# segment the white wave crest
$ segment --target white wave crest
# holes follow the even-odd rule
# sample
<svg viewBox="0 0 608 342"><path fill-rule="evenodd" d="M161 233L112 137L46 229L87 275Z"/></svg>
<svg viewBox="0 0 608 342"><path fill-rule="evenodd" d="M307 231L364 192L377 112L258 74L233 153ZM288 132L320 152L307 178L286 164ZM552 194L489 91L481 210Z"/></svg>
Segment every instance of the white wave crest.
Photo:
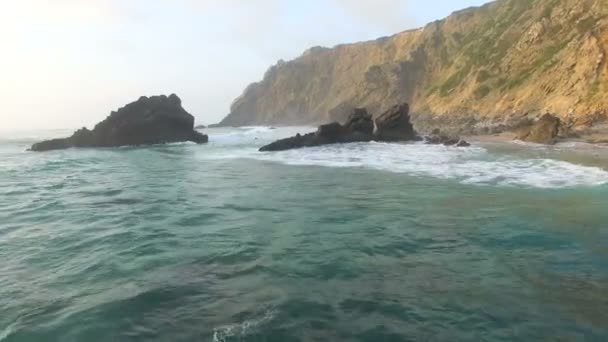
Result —
<svg viewBox="0 0 608 342"><path fill-rule="evenodd" d="M444 179L453 179L465 184L505 186L523 186L541 188L558 188L582 186L594 186L608 184L608 172L602 168L580 165L550 157L551 149L536 149L545 153L531 157L519 152L505 153L490 152L482 147L459 148L417 143L410 144L360 143L337 145L264 153L256 151L259 147L274 140L295 134L309 132L311 128L300 127L282 128L275 130L269 128L251 127L228 131L219 136L211 135L211 141L215 141L217 149L205 152L203 159L252 159L276 162L289 165L301 165L335 167L356 167Z"/></svg>
<svg viewBox="0 0 608 342"><path fill-rule="evenodd" d="M295 135L296 133L314 131L314 128L306 127L285 127L278 129L270 127L252 126L250 127L228 128L219 128L210 130L206 132L210 135L210 144L216 146L229 146L253 144L259 145L271 142L271 141L283 138L287 136Z"/></svg>
<svg viewBox="0 0 608 342"><path fill-rule="evenodd" d="M213 336L213 342L225 342L232 338L241 338L254 333L258 327L272 320L275 316L274 310L268 310L262 317L250 320L247 320L241 323L233 324L228 325L220 327L214 329Z"/></svg>

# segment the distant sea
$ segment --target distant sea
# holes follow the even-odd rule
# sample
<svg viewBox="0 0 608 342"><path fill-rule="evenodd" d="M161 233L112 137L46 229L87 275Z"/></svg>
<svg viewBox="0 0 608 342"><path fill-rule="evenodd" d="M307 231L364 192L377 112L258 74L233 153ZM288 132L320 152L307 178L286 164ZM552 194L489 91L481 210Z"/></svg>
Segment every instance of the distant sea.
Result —
<svg viewBox="0 0 608 342"><path fill-rule="evenodd" d="M43 138L67 135L70 131L5 133L0 134L0 342L196 341L608 341L608 148L579 144L544 147L511 142L474 144L471 149L413 144L356 143L274 153L259 153L256 149L272 140L312 129L251 127L234 129L208 129L209 145L179 144L108 149L74 149L44 153L24 152L29 145Z"/></svg>

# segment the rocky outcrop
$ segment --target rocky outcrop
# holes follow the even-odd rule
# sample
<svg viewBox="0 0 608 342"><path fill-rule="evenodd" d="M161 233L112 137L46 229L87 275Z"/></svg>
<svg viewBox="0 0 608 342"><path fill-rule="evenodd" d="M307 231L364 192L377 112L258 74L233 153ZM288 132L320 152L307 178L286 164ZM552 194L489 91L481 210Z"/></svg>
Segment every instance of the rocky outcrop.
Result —
<svg viewBox="0 0 608 342"><path fill-rule="evenodd" d="M354 107L364 107L376 115L384 112L397 103L411 103L412 122L420 132L437 126L453 134L489 134L507 131L525 121L527 113L531 119L546 112L556 113L561 119L571 114L574 128L590 121L589 117L608 112L608 56L608 7L605 0L497 0L480 7L463 10L423 27L372 41L340 45L333 48L314 48L294 60L280 63L270 68L262 80L251 85L233 102L229 114L221 123L226 126L316 124L336 121L343 122Z"/></svg>
<svg viewBox="0 0 608 342"><path fill-rule="evenodd" d="M377 140L384 141L403 141L414 140L416 137L416 133L410 120L409 111L409 105L405 102L404 104L398 105L391 108L382 114L375 120L376 126L376 130L375 135Z"/></svg>
<svg viewBox="0 0 608 342"><path fill-rule="evenodd" d="M32 151L44 151L77 147L113 147L135 145L144 145L191 141L199 144L208 142L208 137L194 130L194 117L183 109L179 97L173 94L168 96L141 97L138 101L131 103L111 114L104 120L96 125L93 130L83 128L75 132L71 137L60 139L49 140L34 144L31 148Z"/></svg>
<svg viewBox="0 0 608 342"><path fill-rule="evenodd" d="M535 143L552 145L556 143L558 139L558 135L560 131L561 120L555 116L550 114L544 114L538 121L527 127L522 128L516 138L518 140Z"/></svg>
<svg viewBox="0 0 608 342"><path fill-rule="evenodd" d="M351 114L344 125L336 122L319 126L316 132L303 135L297 134L296 136L279 140L260 148L260 151L279 151L307 147L341 143L364 142L373 140L374 123L371 116L366 109L356 108Z"/></svg>
<svg viewBox="0 0 608 342"><path fill-rule="evenodd" d="M303 135L297 134L296 136L276 141L261 148L260 151L278 151L331 144L343 143L377 141L387 142L408 141L416 141L423 140L416 133L410 121L409 104L402 104L393 107L381 115L374 121L366 109L360 108L353 109L344 126L337 122L321 125L316 132ZM443 144L447 146L455 145L459 147L470 146L467 142L458 138L449 138L443 135L437 135L437 137L432 136L425 141L429 144Z"/></svg>

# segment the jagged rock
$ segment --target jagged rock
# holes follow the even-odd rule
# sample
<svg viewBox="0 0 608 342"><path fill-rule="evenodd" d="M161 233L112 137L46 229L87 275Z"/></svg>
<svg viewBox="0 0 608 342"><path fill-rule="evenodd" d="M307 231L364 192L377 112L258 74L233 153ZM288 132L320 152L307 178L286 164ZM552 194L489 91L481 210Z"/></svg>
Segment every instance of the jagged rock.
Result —
<svg viewBox="0 0 608 342"><path fill-rule="evenodd" d="M350 115L347 120L344 126L346 128L353 132L359 132L368 135L372 135L374 132L374 122L371 115L370 115L365 108L355 108Z"/></svg>
<svg viewBox="0 0 608 342"><path fill-rule="evenodd" d="M164 95L149 97L142 97L137 101L129 104L115 112L111 113L106 119L96 125L93 130L83 128L75 132L71 137L60 139L49 140L34 144L31 148L32 151L44 151L77 147L112 147L134 145L145 145L189 141L197 143L204 143L208 142L208 137L194 130L194 117L183 109L179 97L173 94L168 97Z"/></svg>
<svg viewBox="0 0 608 342"><path fill-rule="evenodd" d="M437 145L452 146L461 147L468 147L472 145L459 137L454 136L450 136L442 134L433 134L429 136L427 136L423 139L426 144ZM439 130L434 130L433 133L439 133Z"/></svg>
<svg viewBox="0 0 608 342"><path fill-rule="evenodd" d="M608 113L608 87L603 86L608 58L606 36L608 29L608 0L503 0L492 1L490 5L456 12L445 19L431 23L419 30L409 30L380 39L349 44L341 44L329 49L313 49L294 60L279 63L268 72L263 79L249 86L233 103L224 124L238 126L262 125L268 123L290 125L317 122L343 122L349 113L348 106L362 106L379 113L400 102L410 102L417 129L425 132L437 127L461 135L497 132L515 129L509 121L499 123L514 113L536 115L539 109L548 107L563 118L568 112L580 120L593 113ZM455 56L469 56L465 64L458 66ZM485 29L496 25L500 22L500 29Z"/></svg>
<svg viewBox="0 0 608 342"><path fill-rule="evenodd" d="M456 145L456 147L470 147L471 145L471 144L464 140L460 140Z"/></svg>
<svg viewBox="0 0 608 342"><path fill-rule="evenodd" d="M297 134L296 136L276 141L268 145L262 147L259 151L277 151L339 143L364 142L373 140L373 136L374 124L371 115L364 109L358 108L353 110L344 126L337 122L332 123L319 126L316 132L303 135Z"/></svg>
<svg viewBox="0 0 608 342"><path fill-rule="evenodd" d="M278 140L270 144L263 146L258 150L262 152L269 151L282 151L292 149L301 148L309 146L316 146L317 141L315 138L315 133L310 133L303 135L298 133L296 136L288 138Z"/></svg>
<svg viewBox="0 0 608 342"><path fill-rule="evenodd" d="M279 140L261 148L260 151L276 151L338 143L377 141L411 141L420 139L416 134L410 120L408 104L402 104L394 107L384 113L374 122L371 115L363 108L354 108L343 126L337 122L319 126L316 132L303 135L299 134L293 137Z"/></svg>
<svg viewBox="0 0 608 342"><path fill-rule="evenodd" d="M541 117L538 121L527 127L521 129L516 139L529 142L552 145L556 143L558 139L558 135L560 130L561 120L555 116L547 113Z"/></svg>
<svg viewBox="0 0 608 342"><path fill-rule="evenodd" d="M382 114L375 120L376 126L376 132L375 134L377 139L383 141L403 141L414 140L416 133L410 120L409 111L409 105L405 103L403 104L394 106Z"/></svg>

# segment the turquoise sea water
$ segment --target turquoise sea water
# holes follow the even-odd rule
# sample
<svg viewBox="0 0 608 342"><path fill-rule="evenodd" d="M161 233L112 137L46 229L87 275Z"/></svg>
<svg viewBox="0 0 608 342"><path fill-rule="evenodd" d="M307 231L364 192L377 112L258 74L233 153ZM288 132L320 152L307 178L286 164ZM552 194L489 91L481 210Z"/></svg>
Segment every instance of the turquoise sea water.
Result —
<svg viewBox="0 0 608 342"><path fill-rule="evenodd" d="M0 341L515 341L608 341L608 148L579 145L544 147L507 143L478 143L466 150L436 146L367 143L274 153L258 153L256 148L276 138L294 134L297 128L209 129L210 145L178 144L140 148L66 150L39 154L23 152L34 140L67 132L37 132L29 134L6 134L0 138Z"/></svg>

